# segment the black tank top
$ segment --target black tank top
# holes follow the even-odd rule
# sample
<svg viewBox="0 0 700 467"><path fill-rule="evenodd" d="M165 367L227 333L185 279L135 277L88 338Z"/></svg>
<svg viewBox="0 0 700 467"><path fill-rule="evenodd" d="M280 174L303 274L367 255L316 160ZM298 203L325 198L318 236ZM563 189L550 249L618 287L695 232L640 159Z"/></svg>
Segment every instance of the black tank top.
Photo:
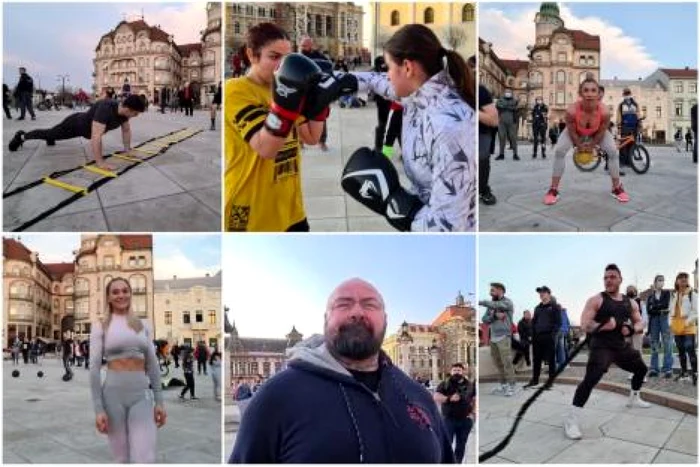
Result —
<svg viewBox="0 0 700 467"><path fill-rule="evenodd" d="M625 345L625 338L621 332L621 325L626 322L631 322L631 314L632 308L629 297L623 295L623 299L620 301L615 300L606 292L601 292L601 296L603 300L601 307L596 314L595 321L599 323L604 323L611 317L615 318L617 325L616 329L609 331L601 331L594 333L591 339L591 345L596 346L621 347Z"/></svg>

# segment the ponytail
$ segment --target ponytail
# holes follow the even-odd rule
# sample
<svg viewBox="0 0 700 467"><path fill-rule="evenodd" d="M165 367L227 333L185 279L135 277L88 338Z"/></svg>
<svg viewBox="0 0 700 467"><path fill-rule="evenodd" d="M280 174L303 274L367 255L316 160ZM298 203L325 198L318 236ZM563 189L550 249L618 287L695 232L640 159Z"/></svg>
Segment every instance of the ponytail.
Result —
<svg viewBox="0 0 700 467"><path fill-rule="evenodd" d="M476 85L474 77L468 68L467 63L460 54L453 50L444 50L443 48L447 63L447 70L455 85L457 92L460 96L472 109L476 109Z"/></svg>

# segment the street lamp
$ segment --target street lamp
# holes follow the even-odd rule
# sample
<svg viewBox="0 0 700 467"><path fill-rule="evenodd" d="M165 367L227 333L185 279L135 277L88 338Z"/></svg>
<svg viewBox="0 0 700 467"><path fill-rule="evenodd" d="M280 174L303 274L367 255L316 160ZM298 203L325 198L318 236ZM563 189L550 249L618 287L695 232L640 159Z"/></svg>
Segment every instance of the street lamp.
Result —
<svg viewBox="0 0 700 467"><path fill-rule="evenodd" d="M61 105L65 105L64 101L65 97L65 82L70 80L69 79L69 74L64 74L60 75L61 74L57 75L57 81L61 81L62 85L61 98Z"/></svg>

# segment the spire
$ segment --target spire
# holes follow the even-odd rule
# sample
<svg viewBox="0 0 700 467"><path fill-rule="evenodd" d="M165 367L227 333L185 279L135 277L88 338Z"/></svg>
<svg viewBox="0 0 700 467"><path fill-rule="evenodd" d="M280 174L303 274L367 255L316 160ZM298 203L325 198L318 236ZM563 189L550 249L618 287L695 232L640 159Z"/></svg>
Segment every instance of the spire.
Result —
<svg viewBox="0 0 700 467"><path fill-rule="evenodd" d="M289 334L286 335L287 341L287 348L291 348L299 342L303 340L303 335L297 331L294 325L293 326L293 327Z"/></svg>
<svg viewBox="0 0 700 467"><path fill-rule="evenodd" d="M465 301L464 297L461 293L461 291L458 291L458 295L456 301L456 305L459 307L465 306Z"/></svg>

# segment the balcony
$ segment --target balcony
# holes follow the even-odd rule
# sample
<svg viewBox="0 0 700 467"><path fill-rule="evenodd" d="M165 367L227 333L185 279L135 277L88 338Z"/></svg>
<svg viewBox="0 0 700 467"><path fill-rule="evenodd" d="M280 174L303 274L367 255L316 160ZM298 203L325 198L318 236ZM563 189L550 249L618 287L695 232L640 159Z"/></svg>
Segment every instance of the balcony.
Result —
<svg viewBox="0 0 700 467"><path fill-rule="evenodd" d="M88 320L90 317L89 313L75 313L74 318L76 320Z"/></svg>
<svg viewBox="0 0 700 467"><path fill-rule="evenodd" d="M90 291L88 290L75 290L73 295L74 295L75 298L89 297L90 293Z"/></svg>
<svg viewBox="0 0 700 467"><path fill-rule="evenodd" d="M29 301L33 301L33 295L32 293L24 292L10 292L9 294L9 298L12 299L24 300Z"/></svg>
<svg viewBox="0 0 700 467"><path fill-rule="evenodd" d="M216 325L209 325L204 322L199 323L193 322L191 324L191 330L194 331L206 331L210 329L210 327L216 327Z"/></svg>
<svg viewBox="0 0 700 467"><path fill-rule="evenodd" d="M216 61L215 58L211 58L209 59L204 59L203 61L203 65L205 66L210 65L214 65Z"/></svg>
<svg viewBox="0 0 700 467"><path fill-rule="evenodd" d="M78 273L83 273L96 272L97 270L96 266L88 265L84 266L80 265L78 265L77 270Z"/></svg>
<svg viewBox="0 0 700 467"><path fill-rule="evenodd" d="M33 323L34 319L32 315L28 314L14 314L10 313L9 315L8 313L8 322L24 322Z"/></svg>
<svg viewBox="0 0 700 467"><path fill-rule="evenodd" d="M167 62L164 63L160 62L156 62L154 66L155 70L161 70L170 71L171 69L171 67L169 63Z"/></svg>
<svg viewBox="0 0 700 467"><path fill-rule="evenodd" d="M115 271L120 270L120 269L119 265L111 264L113 265L99 265L97 269L100 271Z"/></svg>
<svg viewBox="0 0 700 467"><path fill-rule="evenodd" d="M32 277L31 273L27 272L27 273L19 271L15 271L7 270L3 273L5 277L17 277L32 278Z"/></svg>
<svg viewBox="0 0 700 467"><path fill-rule="evenodd" d="M132 294L135 295L142 295L147 293L147 288L143 287L138 287L140 288L133 287L132 290Z"/></svg>

